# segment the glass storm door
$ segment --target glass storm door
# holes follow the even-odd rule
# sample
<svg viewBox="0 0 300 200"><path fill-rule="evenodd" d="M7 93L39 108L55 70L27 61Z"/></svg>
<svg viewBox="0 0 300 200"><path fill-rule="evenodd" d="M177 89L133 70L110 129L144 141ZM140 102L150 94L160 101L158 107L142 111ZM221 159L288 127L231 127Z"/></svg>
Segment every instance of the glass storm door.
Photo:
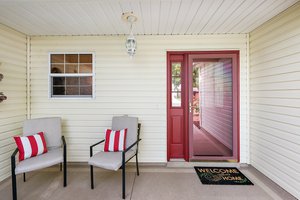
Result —
<svg viewBox="0 0 300 200"><path fill-rule="evenodd" d="M189 154L190 160L237 160L237 144L238 118L238 87L237 83L238 77L237 58L237 54L216 54L212 53L208 54L192 54L188 56L189 61L188 72L189 87L188 90L189 103L188 107L189 119Z"/></svg>

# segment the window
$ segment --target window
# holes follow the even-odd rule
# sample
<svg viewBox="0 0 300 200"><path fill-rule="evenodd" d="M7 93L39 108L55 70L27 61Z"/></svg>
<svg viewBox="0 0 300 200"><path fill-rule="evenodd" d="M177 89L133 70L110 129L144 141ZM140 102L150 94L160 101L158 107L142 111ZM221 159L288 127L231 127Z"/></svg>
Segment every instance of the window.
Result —
<svg viewBox="0 0 300 200"><path fill-rule="evenodd" d="M94 75L94 68L93 64L94 56L92 53L50 53L50 97L58 98L63 97L93 97Z"/></svg>
<svg viewBox="0 0 300 200"><path fill-rule="evenodd" d="M174 62L171 64L172 68L172 107L181 107L181 63L179 62Z"/></svg>

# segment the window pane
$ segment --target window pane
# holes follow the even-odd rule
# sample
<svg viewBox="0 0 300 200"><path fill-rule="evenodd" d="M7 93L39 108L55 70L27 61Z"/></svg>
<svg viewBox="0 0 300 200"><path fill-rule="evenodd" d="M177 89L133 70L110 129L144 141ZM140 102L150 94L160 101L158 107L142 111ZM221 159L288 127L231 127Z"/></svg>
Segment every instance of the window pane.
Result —
<svg viewBox="0 0 300 200"><path fill-rule="evenodd" d="M66 95L79 95L79 87L78 86L76 87L66 87Z"/></svg>
<svg viewBox="0 0 300 200"><path fill-rule="evenodd" d="M79 77L66 77L66 85L80 86L79 85Z"/></svg>
<svg viewBox="0 0 300 200"><path fill-rule="evenodd" d="M65 95L65 87L58 87L54 86L53 89L53 95Z"/></svg>
<svg viewBox="0 0 300 200"><path fill-rule="evenodd" d="M172 92L172 107L181 107L181 92Z"/></svg>
<svg viewBox="0 0 300 200"><path fill-rule="evenodd" d="M80 89L80 95L92 95L92 86L81 86Z"/></svg>
<svg viewBox="0 0 300 200"><path fill-rule="evenodd" d="M172 91L180 91L181 89L181 78L179 77L173 77L172 80Z"/></svg>
<svg viewBox="0 0 300 200"><path fill-rule="evenodd" d="M64 54L51 54L51 63L64 63Z"/></svg>
<svg viewBox="0 0 300 200"><path fill-rule="evenodd" d="M181 63L172 63L172 76L180 76L181 72Z"/></svg>
<svg viewBox="0 0 300 200"><path fill-rule="evenodd" d="M66 70L65 73L78 73L78 64L66 64L65 68L66 66Z"/></svg>
<svg viewBox="0 0 300 200"><path fill-rule="evenodd" d="M80 54L80 58L79 62L82 63L92 63L92 54Z"/></svg>
<svg viewBox="0 0 300 200"><path fill-rule="evenodd" d="M51 67L51 73L64 73L64 64L52 64Z"/></svg>
<svg viewBox="0 0 300 200"><path fill-rule="evenodd" d="M66 61L64 62L69 63L78 63L78 54L66 54L65 57Z"/></svg>
<svg viewBox="0 0 300 200"><path fill-rule="evenodd" d="M92 64L80 64L79 69L79 73L92 73Z"/></svg>
<svg viewBox="0 0 300 200"><path fill-rule="evenodd" d="M64 86L65 84L65 77L53 77L52 80L53 86Z"/></svg>
<svg viewBox="0 0 300 200"><path fill-rule="evenodd" d="M179 62L173 62L171 66L172 66L172 101L172 107L181 107L181 73L181 63Z"/></svg>
<svg viewBox="0 0 300 200"><path fill-rule="evenodd" d="M92 76L88 76L90 77L80 77L80 85L88 85L88 86L92 85Z"/></svg>

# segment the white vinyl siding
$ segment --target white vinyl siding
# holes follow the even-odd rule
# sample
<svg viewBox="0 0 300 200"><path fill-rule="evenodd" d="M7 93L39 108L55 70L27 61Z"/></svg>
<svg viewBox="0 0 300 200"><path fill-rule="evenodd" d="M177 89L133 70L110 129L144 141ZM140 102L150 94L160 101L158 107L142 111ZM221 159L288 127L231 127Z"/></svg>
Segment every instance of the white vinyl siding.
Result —
<svg viewBox="0 0 300 200"><path fill-rule="evenodd" d="M250 33L250 137L250 163L259 170L297 198L300 199L300 195L299 191L300 185L300 2Z"/></svg>
<svg viewBox="0 0 300 200"><path fill-rule="evenodd" d="M61 116L63 120L63 133L66 137L68 145L68 161L86 161L89 156L89 146L104 137L104 129L111 127L111 120L114 115L122 115L126 114L138 117L142 125L141 129L140 162L166 162L167 149L166 116L166 52L170 50L240 50L240 73L241 85L240 100L241 104L240 115L240 126L241 162L248 163L247 101L248 97L247 74L247 35L243 34L222 35L182 36L137 36L138 47L137 53L132 60L128 57L124 44L126 36L41 36L31 37L31 50L30 54L31 60L31 117ZM48 99L48 52L83 52L94 52L95 58L95 78L96 90L94 99Z"/></svg>
<svg viewBox="0 0 300 200"><path fill-rule="evenodd" d="M6 178L11 175L10 161L10 157L16 146L12 137L22 133L22 126L23 122L26 118L26 36L0 24L0 73L4 75L3 79L0 83L0 91L4 93L8 99L0 103L0 182Z"/></svg>

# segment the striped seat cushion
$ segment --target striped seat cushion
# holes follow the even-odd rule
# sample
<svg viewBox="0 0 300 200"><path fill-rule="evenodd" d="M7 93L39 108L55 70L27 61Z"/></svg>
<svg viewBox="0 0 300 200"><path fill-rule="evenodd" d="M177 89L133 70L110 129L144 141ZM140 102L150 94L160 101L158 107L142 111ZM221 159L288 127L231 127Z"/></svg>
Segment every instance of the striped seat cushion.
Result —
<svg viewBox="0 0 300 200"><path fill-rule="evenodd" d="M124 129L115 131L108 129L106 129L106 134L104 147L104 151L107 152L112 152L121 151L125 150L126 138L127 129Z"/></svg>
<svg viewBox="0 0 300 200"><path fill-rule="evenodd" d="M47 151L46 141L45 140L43 131L33 135L20 137L20 136L13 137L19 150L19 161L42 154L46 153Z"/></svg>

